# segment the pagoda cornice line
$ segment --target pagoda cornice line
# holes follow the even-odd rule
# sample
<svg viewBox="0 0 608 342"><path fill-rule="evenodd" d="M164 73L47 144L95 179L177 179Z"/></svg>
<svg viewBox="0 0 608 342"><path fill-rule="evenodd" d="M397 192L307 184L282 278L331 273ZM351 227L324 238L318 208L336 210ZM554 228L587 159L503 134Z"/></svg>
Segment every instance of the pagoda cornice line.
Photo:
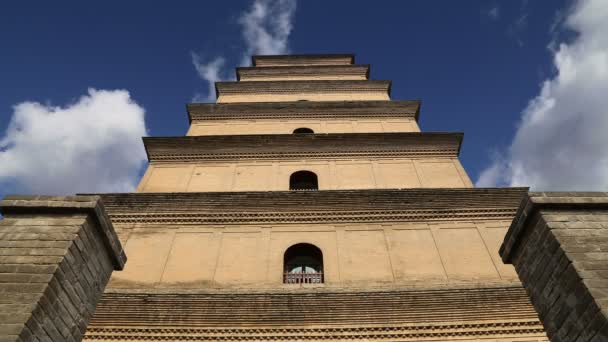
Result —
<svg viewBox="0 0 608 342"><path fill-rule="evenodd" d="M421 100L394 100L390 101L306 101L284 102L246 102L224 103L192 103L187 105L187 110L190 121L226 120L285 119L302 119L351 118L398 118L411 117L417 121L421 104Z"/></svg>
<svg viewBox="0 0 608 342"><path fill-rule="evenodd" d="M242 160L328 159L351 158L378 158L457 157L460 150L463 133L424 132L410 132L406 133L355 133L243 135L188 136L170 137L144 137L143 139L149 162L179 162L202 161Z"/></svg>
<svg viewBox="0 0 608 342"><path fill-rule="evenodd" d="M171 223L175 224L194 223L223 224L306 223L384 222L459 219L490 219L511 220L528 188L461 188L455 189L422 188L418 189L382 189L306 191L167 193L125 193L101 194L105 206L113 222Z"/></svg>
<svg viewBox="0 0 608 342"><path fill-rule="evenodd" d="M271 94L292 93L310 93L329 92L333 91L338 92L386 92L390 97L391 81L387 80L300 80L296 81L254 81L216 82L215 85L217 98L222 94L246 94L263 92Z"/></svg>
<svg viewBox="0 0 608 342"><path fill-rule="evenodd" d="M279 66L257 67L240 67L236 68L237 81L240 80L242 76L247 76L253 78L257 77L280 76L302 76L325 75L352 75L365 77L367 79L369 78L370 64L364 65L307 65L301 66L297 65L293 66Z"/></svg>

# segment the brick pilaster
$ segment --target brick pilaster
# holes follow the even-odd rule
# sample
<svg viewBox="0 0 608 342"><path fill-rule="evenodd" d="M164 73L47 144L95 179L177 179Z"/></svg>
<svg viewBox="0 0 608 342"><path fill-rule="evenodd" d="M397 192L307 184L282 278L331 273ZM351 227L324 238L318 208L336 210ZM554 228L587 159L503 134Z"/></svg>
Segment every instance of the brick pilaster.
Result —
<svg viewBox="0 0 608 342"><path fill-rule="evenodd" d="M500 253L504 262L513 264L535 307L551 341L608 341L608 193L531 193L524 199L500 249Z"/></svg>
<svg viewBox="0 0 608 342"><path fill-rule="evenodd" d="M0 222L0 342L9 341L80 341L113 270L121 270L127 258L98 196L7 196L0 204L0 208L4 217Z"/></svg>

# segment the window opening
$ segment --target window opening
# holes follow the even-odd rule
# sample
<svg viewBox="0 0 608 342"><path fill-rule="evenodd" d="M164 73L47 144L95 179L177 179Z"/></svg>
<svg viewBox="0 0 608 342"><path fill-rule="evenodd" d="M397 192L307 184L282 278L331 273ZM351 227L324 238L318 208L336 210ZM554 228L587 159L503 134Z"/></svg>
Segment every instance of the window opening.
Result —
<svg viewBox="0 0 608 342"><path fill-rule="evenodd" d="M290 177L290 190L299 191L314 191L318 190L318 179L316 174L310 171L298 171L293 173Z"/></svg>
<svg viewBox="0 0 608 342"><path fill-rule="evenodd" d="M323 258L321 250L317 247L311 244L301 243L290 247L285 251L284 258L284 273L283 282L287 284L319 284L324 282L323 271Z"/></svg>
<svg viewBox="0 0 608 342"><path fill-rule="evenodd" d="M293 131L293 134L311 134L315 132L313 130L309 128L304 128L298 128Z"/></svg>

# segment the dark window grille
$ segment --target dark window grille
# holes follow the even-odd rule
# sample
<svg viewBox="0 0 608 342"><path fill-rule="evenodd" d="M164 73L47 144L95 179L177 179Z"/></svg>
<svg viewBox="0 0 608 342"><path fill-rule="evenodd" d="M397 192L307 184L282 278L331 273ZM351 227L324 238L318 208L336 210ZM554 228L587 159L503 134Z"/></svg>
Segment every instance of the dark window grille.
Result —
<svg viewBox="0 0 608 342"><path fill-rule="evenodd" d="M321 272L314 273L296 272L291 273L287 271L284 275L284 283L289 284L318 284L323 283L323 273Z"/></svg>

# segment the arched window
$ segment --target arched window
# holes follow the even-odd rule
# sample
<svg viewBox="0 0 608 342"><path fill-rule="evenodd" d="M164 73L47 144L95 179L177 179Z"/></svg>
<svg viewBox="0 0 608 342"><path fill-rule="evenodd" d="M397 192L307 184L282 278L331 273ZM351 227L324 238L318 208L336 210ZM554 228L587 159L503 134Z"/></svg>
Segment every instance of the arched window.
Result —
<svg viewBox="0 0 608 342"><path fill-rule="evenodd" d="M304 128L298 128L293 131L294 134L311 134L315 132L313 130L309 128Z"/></svg>
<svg viewBox="0 0 608 342"><path fill-rule="evenodd" d="M284 258L284 283L289 284L303 284L301 283L318 284L324 282L323 271L323 258L322 251L317 247L311 244L305 243L300 243L290 247L285 251Z"/></svg>
<svg viewBox="0 0 608 342"><path fill-rule="evenodd" d="M318 182L317 175L310 171L298 171L291 174L290 179L290 190L309 191L314 191L318 190Z"/></svg>

